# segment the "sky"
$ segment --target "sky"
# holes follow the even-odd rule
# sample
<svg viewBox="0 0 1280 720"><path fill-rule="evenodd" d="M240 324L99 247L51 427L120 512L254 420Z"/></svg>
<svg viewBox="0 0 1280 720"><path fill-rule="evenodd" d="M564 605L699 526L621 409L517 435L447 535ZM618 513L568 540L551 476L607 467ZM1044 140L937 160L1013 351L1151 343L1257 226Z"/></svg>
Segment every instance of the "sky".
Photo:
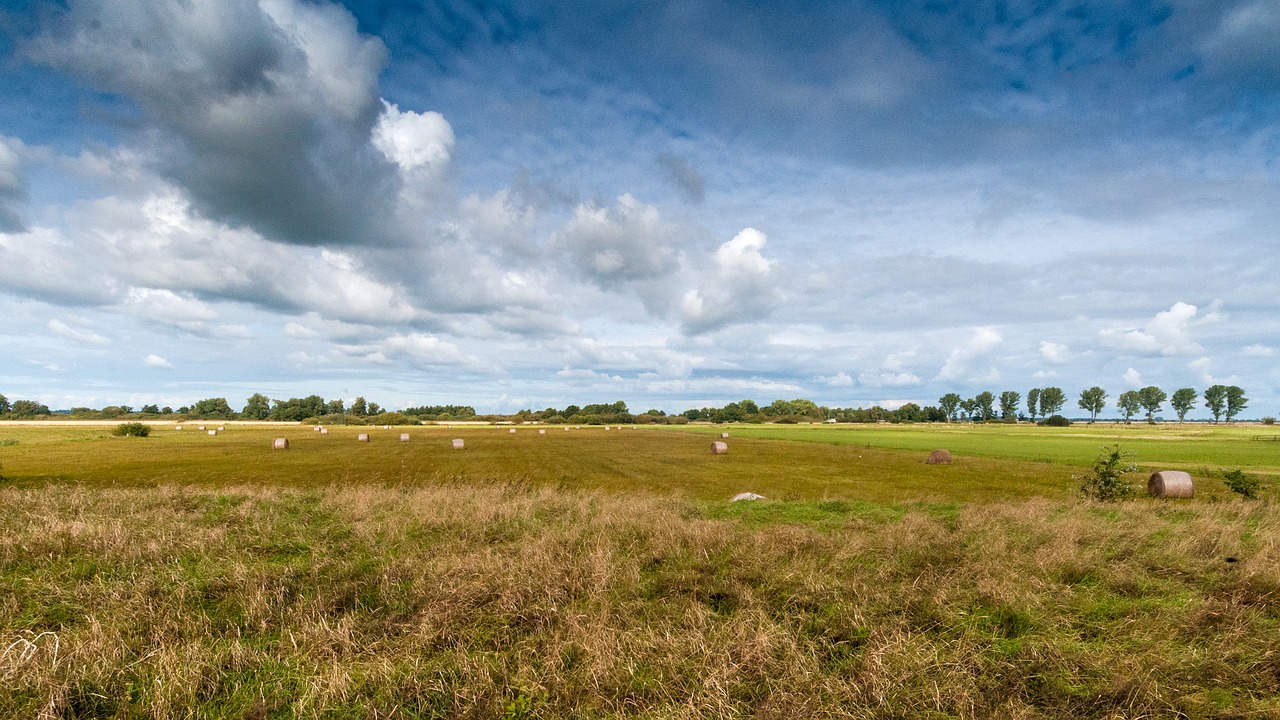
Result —
<svg viewBox="0 0 1280 720"><path fill-rule="evenodd" d="M1250 398L1245 418L1280 413L1280 9L1276 0L855 0L848 2L519 2L263 0L6 0L0 25L0 394L61 407L184 403L224 396L238 409L249 395L366 397L387 407L466 403L485 413L623 400L636 412L803 398L834 407L936 403L939 396L1061 386L1074 413L1079 391L1098 384L1115 400L1125 390L1239 384Z"/></svg>

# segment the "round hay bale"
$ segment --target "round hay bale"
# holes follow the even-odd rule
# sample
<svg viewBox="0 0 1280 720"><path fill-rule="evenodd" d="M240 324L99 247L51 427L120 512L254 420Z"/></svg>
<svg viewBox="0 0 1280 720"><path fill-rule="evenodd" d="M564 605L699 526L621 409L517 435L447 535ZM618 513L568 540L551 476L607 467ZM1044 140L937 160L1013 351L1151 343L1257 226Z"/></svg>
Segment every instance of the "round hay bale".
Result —
<svg viewBox="0 0 1280 720"><path fill-rule="evenodd" d="M175 429L180 431L184 428L181 426L176 426Z"/></svg>
<svg viewBox="0 0 1280 720"><path fill-rule="evenodd" d="M722 432L720 436L722 439L726 439L730 437L728 432Z"/></svg>
<svg viewBox="0 0 1280 720"><path fill-rule="evenodd" d="M326 428L320 428L319 432L321 433L319 434L325 435L329 433L329 430Z"/></svg>
<svg viewBox="0 0 1280 720"><path fill-rule="evenodd" d="M218 426L217 430L220 431L220 432L225 430L225 427L223 426Z"/></svg>
<svg viewBox="0 0 1280 720"><path fill-rule="evenodd" d="M219 432L216 430L208 430L208 435L212 436L216 436Z"/></svg>
<svg viewBox="0 0 1280 720"><path fill-rule="evenodd" d="M199 428L201 430L206 430L206 426L202 425L200 425Z"/></svg>
<svg viewBox="0 0 1280 720"><path fill-rule="evenodd" d="M273 449L280 450L287 450L289 447L289 442L287 438L277 438L273 440Z"/></svg>
<svg viewBox="0 0 1280 720"><path fill-rule="evenodd" d="M510 430L509 428L509 434L514 434L516 433L516 429L515 428L511 428Z"/></svg>
<svg viewBox="0 0 1280 720"><path fill-rule="evenodd" d="M712 442L711 449L711 453L714 455L723 455L728 453L728 447L726 443L720 441Z"/></svg>
<svg viewBox="0 0 1280 720"><path fill-rule="evenodd" d="M461 450L465 448L465 444L463 439L459 438L451 440L451 448L454 450Z"/></svg>
<svg viewBox="0 0 1280 720"><path fill-rule="evenodd" d="M546 434L546 430L544 429L539 429L538 432L539 435L544 435Z"/></svg>
<svg viewBox="0 0 1280 720"><path fill-rule="evenodd" d="M370 442L370 436L366 433L362 433L357 436L357 442Z"/></svg>
<svg viewBox="0 0 1280 720"><path fill-rule="evenodd" d="M952 464L952 456L947 450L939 449L931 452L929 456L925 459L925 464Z"/></svg>
<svg viewBox="0 0 1280 720"><path fill-rule="evenodd" d="M399 437L400 442L406 442L410 441L410 434L406 433L401 433Z"/></svg>
<svg viewBox="0 0 1280 720"><path fill-rule="evenodd" d="M314 426L313 429L314 432L321 432L322 428L318 426Z"/></svg>
<svg viewBox="0 0 1280 720"><path fill-rule="evenodd" d="M753 492L744 492L736 495L731 498L731 502L767 500L767 497Z"/></svg>
<svg viewBox="0 0 1280 720"><path fill-rule="evenodd" d="M1166 470L1152 473L1148 482L1148 492L1151 497L1160 498L1194 498L1194 486L1192 477L1187 472Z"/></svg>

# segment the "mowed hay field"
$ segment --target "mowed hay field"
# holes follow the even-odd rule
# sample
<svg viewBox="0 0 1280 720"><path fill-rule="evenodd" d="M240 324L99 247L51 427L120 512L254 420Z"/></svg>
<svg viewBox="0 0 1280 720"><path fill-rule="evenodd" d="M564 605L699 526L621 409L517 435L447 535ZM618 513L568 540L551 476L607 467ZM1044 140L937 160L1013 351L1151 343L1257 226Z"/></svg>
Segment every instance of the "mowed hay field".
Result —
<svg viewBox="0 0 1280 720"><path fill-rule="evenodd" d="M702 717L1280 717L1280 517L1270 485L1259 501L1239 501L1214 477L1197 476L1197 500L1095 504L1076 499L1072 480L1107 438L1093 436L1083 464L1048 441L1038 460L965 450L945 428L931 436L914 427L884 441L846 428L730 428L729 455L711 456L707 430L519 428L334 429L325 437L304 428L229 427L221 436L158 427L150 438L113 438L108 427L0 427L0 716L161 718ZM918 449L885 446L919 439L957 455L952 466L926 466ZM1196 448L1208 468L1239 467L1266 477L1276 461L1245 463ZM768 495L768 502L730 504L724 499L745 489ZM1045 442L1030 428L1018 428L1006 442ZM271 450L272 437L289 437L289 451ZM449 450L454 436L466 439L466 450ZM847 433L824 441L814 431Z"/></svg>

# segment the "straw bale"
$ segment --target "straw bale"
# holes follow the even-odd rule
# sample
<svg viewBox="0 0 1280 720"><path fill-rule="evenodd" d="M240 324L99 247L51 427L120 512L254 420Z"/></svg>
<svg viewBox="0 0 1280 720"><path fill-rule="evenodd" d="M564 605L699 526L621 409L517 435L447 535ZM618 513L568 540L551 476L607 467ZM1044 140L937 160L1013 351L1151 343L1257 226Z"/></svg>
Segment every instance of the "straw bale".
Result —
<svg viewBox="0 0 1280 720"><path fill-rule="evenodd" d="M731 502L767 500L767 497L753 492L744 492L736 495L731 498Z"/></svg>
<svg viewBox="0 0 1280 720"><path fill-rule="evenodd" d="M722 432L720 436L722 439L726 439L730 437L728 432Z"/></svg>
<svg viewBox="0 0 1280 720"><path fill-rule="evenodd" d="M514 434L516 433L516 429L514 428L510 428L509 431L510 434Z"/></svg>
<svg viewBox="0 0 1280 720"><path fill-rule="evenodd" d="M357 442L370 442L370 436L366 433L362 433L357 436Z"/></svg>
<svg viewBox="0 0 1280 720"><path fill-rule="evenodd" d="M546 430L544 429L539 429L538 432L539 435L544 435L546 434Z"/></svg>
<svg viewBox="0 0 1280 720"><path fill-rule="evenodd" d="M715 455L720 455L727 454L728 450L728 447L726 443L720 441L712 442L711 449L711 453Z"/></svg>
<svg viewBox="0 0 1280 720"><path fill-rule="evenodd" d="M328 429L323 427L319 429L320 434L324 435L329 433Z"/></svg>
<svg viewBox="0 0 1280 720"><path fill-rule="evenodd" d="M460 450L464 449L465 445L464 440L460 438L451 440L451 448L454 450Z"/></svg>
<svg viewBox="0 0 1280 720"><path fill-rule="evenodd" d="M273 449L280 450L287 450L289 447L289 442L287 438L277 438L273 440Z"/></svg>
<svg viewBox="0 0 1280 720"><path fill-rule="evenodd" d="M219 432L216 430L208 430L208 435L212 436L216 436Z"/></svg>
<svg viewBox="0 0 1280 720"><path fill-rule="evenodd" d="M952 457L948 450L939 449L931 452L925 461L925 464L952 464Z"/></svg>
<svg viewBox="0 0 1280 720"><path fill-rule="evenodd" d="M1151 497L1160 498L1194 498L1194 485L1192 477L1184 471L1165 470L1152 473L1148 482L1148 492Z"/></svg>
<svg viewBox="0 0 1280 720"><path fill-rule="evenodd" d="M410 439L410 433L401 433L399 438L400 442L408 442Z"/></svg>

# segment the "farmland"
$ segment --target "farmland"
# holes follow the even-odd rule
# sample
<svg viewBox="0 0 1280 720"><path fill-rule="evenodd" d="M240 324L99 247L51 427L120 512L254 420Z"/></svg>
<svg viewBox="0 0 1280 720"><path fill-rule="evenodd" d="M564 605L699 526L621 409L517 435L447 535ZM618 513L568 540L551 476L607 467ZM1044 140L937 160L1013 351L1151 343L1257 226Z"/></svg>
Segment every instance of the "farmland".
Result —
<svg viewBox="0 0 1280 720"><path fill-rule="evenodd" d="M1280 714L1280 578L1280 514L1273 504L1280 448L1260 427L732 426L729 455L714 457L706 449L724 428L530 428L335 428L323 436L307 427L234 425L211 437L190 424L182 432L158 425L149 438L112 437L109 426L0 426L0 583L11 589L0 598L0 714L16 717L1064 717L1254 717ZM1196 476L1196 500L1084 503L1072 488L1101 445L1119 442L1145 470L1178 467ZM1261 500L1241 501L1220 480L1226 466L1266 479ZM956 454L952 466L923 465L926 452L941 446ZM768 502L729 504L725 498L747 489L769 496ZM290 450L272 451L273 437L289 437Z"/></svg>

